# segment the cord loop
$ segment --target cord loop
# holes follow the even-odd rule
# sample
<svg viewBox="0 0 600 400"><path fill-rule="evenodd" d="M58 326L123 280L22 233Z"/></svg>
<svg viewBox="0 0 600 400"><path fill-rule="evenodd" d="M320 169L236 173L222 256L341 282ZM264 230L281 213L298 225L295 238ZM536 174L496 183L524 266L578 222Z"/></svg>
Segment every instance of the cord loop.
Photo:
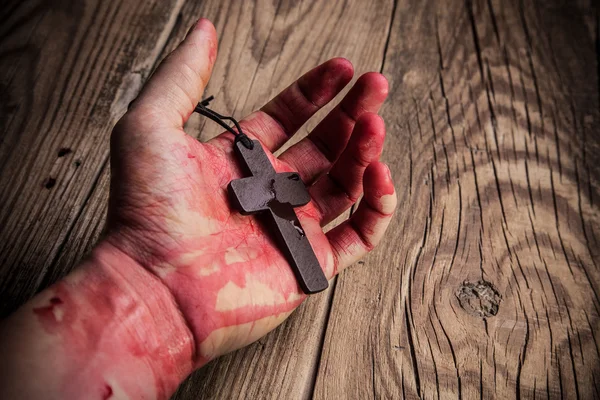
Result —
<svg viewBox="0 0 600 400"><path fill-rule="evenodd" d="M235 136L235 142L240 142L247 148L251 150L254 146L254 142L243 132L237 120L232 117L224 116L212 110L207 107L212 100L214 100L214 96L210 96L203 100L195 107L194 111L212 120L220 125ZM237 131L230 126L224 121L231 121L234 125Z"/></svg>

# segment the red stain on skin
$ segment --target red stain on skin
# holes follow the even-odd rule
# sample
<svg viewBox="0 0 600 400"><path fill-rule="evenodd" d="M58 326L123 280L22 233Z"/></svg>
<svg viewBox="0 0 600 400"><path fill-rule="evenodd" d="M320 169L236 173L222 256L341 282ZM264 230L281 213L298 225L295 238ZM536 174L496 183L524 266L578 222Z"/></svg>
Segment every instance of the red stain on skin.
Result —
<svg viewBox="0 0 600 400"><path fill-rule="evenodd" d="M154 209L142 214L151 216L153 232L159 232L151 238L153 243L161 243L161 247L139 262L162 279L174 296L194 335L197 345L202 343L217 329L253 322L263 318L290 312L300 304L305 297L299 288L291 268L272 239L271 233L265 230L259 218L241 215L230 207L226 187L231 180L239 178L242 174L235 163L231 163L230 154L224 156L223 150L212 146L199 146L195 139L190 138L190 143L170 145L167 152L173 159L169 171L176 171L176 177L170 177L168 189L161 188L161 193L170 193L157 203L165 205L163 210ZM265 295L285 300L294 294L290 301L274 302L278 304L247 304L247 299L232 310L217 310L218 293L228 284L233 284L243 291L249 283L265 285L272 292ZM330 247L317 221L315 208L311 206L296 210L306 231L305 221L313 224L308 231L322 233L311 240L319 260L324 263ZM283 172L291 168L271 158L276 169ZM214 234L206 233L207 225L213 225ZM190 218L199 218L194 227L189 225ZM188 162L189 154L197 154L196 159ZM181 227L173 225L173 221L181 221ZM204 361L199 353L200 362ZM160 237L162 231L166 237Z"/></svg>
<svg viewBox="0 0 600 400"><path fill-rule="evenodd" d="M290 267L258 217L241 215L230 207L226 187L231 180L241 177L242 173L232 159L232 152L213 146L202 146L192 137L184 143L171 144L161 151L164 163L145 165L144 175L156 184L144 198L142 203L121 211L113 218L137 227L149 237L136 236L131 247L138 257L136 261L157 276L171 292L192 333L196 346L195 365L200 366L216 354L204 354L198 350L214 330L254 322L261 319L290 312L305 299ZM164 342L146 338L128 341L132 333L154 323L137 320L135 326L114 320L111 315L118 314L133 315L135 311L124 313L124 305L113 301L111 305L90 299L88 304L78 304L76 308L87 309L96 316L93 320L78 322L93 324L98 332L110 332L111 343L102 337L82 343L79 350L69 349L70 353L77 357L92 353L92 349L108 349L112 360L128 355L140 360L153 360L157 393L169 394L169 385L181 370L169 354ZM314 207L309 206L296 210L322 265L330 249L317 220ZM263 285L270 293L254 293L235 304L218 309L219 292L229 284L242 293L253 285ZM119 293L110 293L109 282L85 282L88 298L119 298ZM136 290L145 300L155 297L154 293L142 293L136 281ZM119 381L120 387L131 396L138 393ZM272 159L276 169L282 172L290 168ZM64 327L71 331L64 336L76 335L78 327ZM261 324L254 324L252 334L260 333ZM121 370L120 378L131 376L133 372ZM94 384L104 378L100 374ZM129 245L119 238L121 245ZM124 214L132 208L135 212Z"/></svg>
<svg viewBox="0 0 600 400"><path fill-rule="evenodd" d="M106 400L113 396L113 391L110 385L106 384L104 388L103 389L102 396L102 400Z"/></svg>
<svg viewBox="0 0 600 400"><path fill-rule="evenodd" d="M375 201L379 201L380 198L386 195L392 195L395 193L395 189L393 185L393 183L387 183L386 185L382 185L382 186L376 189L372 189L371 196L374 200Z"/></svg>
<svg viewBox="0 0 600 400"><path fill-rule="evenodd" d="M33 308L33 313L36 314L40 322L48 332L55 332L63 324L71 323L76 316L74 312L67 307L65 307L65 302L69 302L70 295L63 285L58 284L54 286L55 295L48 300L49 305Z"/></svg>
<svg viewBox="0 0 600 400"><path fill-rule="evenodd" d="M195 156L189 153L188 152L187 157L188 159L192 159L196 158Z"/></svg>
<svg viewBox="0 0 600 400"><path fill-rule="evenodd" d="M310 101L317 104L325 104L336 96L343 87L351 81L353 74L353 66L347 59L337 58L329 61L309 72L299 79L298 84L304 88L311 88L303 90L304 93L308 93Z"/></svg>
<svg viewBox="0 0 600 400"><path fill-rule="evenodd" d="M378 163L377 165L368 169L365 173L365 184L367 193L371 193L369 196L377 200L385 195L390 195L395 193L395 189L389 168L382 163Z"/></svg>
<svg viewBox="0 0 600 400"><path fill-rule="evenodd" d="M86 366L82 371L77 371L77 380L71 379L72 374L66 373L67 378L62 384L64 398L86 398L91 387L97 387L102 381L101 398L108 399L113 395L113 388L104 382L106 374L118 378L120 388L132 398L166 398L192 368L192 344L187 348L179 335L184 326L179 316L171 308L161 310L163 298L152 289L159 283L131 260L113 257L108 265L115 265L120 269L117 274L101 263L81 268L72 276L48 289L53 293L47 304L33 310L44 330L62 344L58 353L59 361L67 370L73 366ZM177 343L177 352L173 346L173 342Z"/></svg>
<svg viewBox="0 0 600 400"><path fill-rule="evenodd" d="M39 318L45 321L55 320L54 315L53 309L53 305L49 305L51 306L34 308L33 311Z"/></svg>
<svg viewBox="0 0 600 400"><path fill-rule="evenodd" d="M304 299L289 265L274 242L271 233L266 231L259 218L241 215L230 207L226 188L231 180L241 177L242 173L231 159L233 155L213 146L202 146L192 137L185 143L170 144L164 153L168 155L168 163L151 171L155 182L167 182L166 186L158 186L155 194L145 199L144 207L136 211L134 224L148 227L152 234L148 241L152 244L160 244L159 248L143 249L143 258L136 260L158 276L171 291L190 327L197 344L201 343L217 329L251 322L291 311ZM243 291L250 283L263 285L271 290L270 296L279 304L249 304L247 299L235 310L217 311L217 301L220 290L231 283ZM315 219L314 206L296 210L301 221ZM329 248L327 243L313 243L319 259L324 262ZM283 172L291 168L271 158L276 169ZM317 221L313 221L312 231L322 232ZM140 351L133 346L129 351L136 355ZM291 298L289 302L278 300ZM197 156L190 160L190 155Z"/></svg>
<svg viewBox="0 0 600 400"><path fill-rule="evenodd" d="M186 192L186 205L189 210L208 216L220 225L217 234L204 237L182 237L177 240L178 245L164 254L163 262L177 268L163 279L174 295L183 312L187 316L197 343L202 343L211 333L217 329L246 323L292 311L303 301L304 297L280 304L266 305L242 305L234 310L220 311L216 309L219 291L230 282L242 289L247 287L247 278L259 282L286 299L292 294L301 293L290 266L280 252L271 235L255 217L241 215L230 209L226 190L221 188L237 177L238 171L226 179L222 179L223 171L209 171L197 173L206 180L214 180L205 183L209 192L213 194L209 197L200 192L188 197ZM233 249L243 254L256 253L249 261L227 262L226 254ZM309 207L297 210L300 220L315 219L316 210ZM326 258L328 244L313 243L322 264ZM188 258L184 264L178 264L180 259L197 252L201 254L190 260ZM199 270L206 267L213 268L213 272L200 273ZM160 277L165 275L159 268L151 267ZM213 164L203 165L199 164L200 169L213 168ZM202 252L205 248L211 250Z"/></svg>
<svg viewBox="0 0 600 400"><path fill-rule="evenodd" d="M50 303L53 305L63 304L63 302L60 298L56 297L52 297L50 300Z"/></svg>

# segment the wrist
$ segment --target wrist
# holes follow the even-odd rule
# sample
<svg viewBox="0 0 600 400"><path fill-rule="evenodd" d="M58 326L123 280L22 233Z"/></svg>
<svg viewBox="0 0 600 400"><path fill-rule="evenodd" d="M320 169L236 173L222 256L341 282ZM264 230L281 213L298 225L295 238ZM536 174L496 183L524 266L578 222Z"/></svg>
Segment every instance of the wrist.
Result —
<svg viewBox="0 0 600 400"><path fill-rule="evenodd" d="M94 249L88 261L73 275L72 281L80 280L83 289L89 292L90 312L98 315L97 329L112 338L105 343L115 349L121 347L120 351L112 353L118 358L131 358L133 364L143 364L149 366L148 372L153 380L158 398L170 395L184 378L193 371L195 351L194 339L176 302L168 288L154 275L141 266L125 253L107 241L103 241ZM113 333L110 328L100 326L98 319L104 321L116 329ZM124 370L123 374L128 374L133 381L138 372ZM87 284L82 280L88 280Z"/></svg>
<svg viewBox="0 0 600 400"><path fill-rule="evenodd" d="M175 391L178 385L194 368L195 345L194 340L169 290L154 276L114 246L105 241L95 248L89 258L67 277L39 294L0 325L0 348L12 370L3 373L7 379L0 379L5 393L18 393L26 382L7 378L13 376L37 376L35 382L29 384L29 392L49 398L166 398Z"/></svg>

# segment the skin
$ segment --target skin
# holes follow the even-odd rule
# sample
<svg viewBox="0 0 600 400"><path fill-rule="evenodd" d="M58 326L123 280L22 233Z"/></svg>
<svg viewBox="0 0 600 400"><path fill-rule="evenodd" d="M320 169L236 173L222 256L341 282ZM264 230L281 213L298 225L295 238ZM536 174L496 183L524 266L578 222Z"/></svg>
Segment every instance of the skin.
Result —
<svg viewBox="0 0 600 400"><path fill-rule="evenodd" d="M233 135L227 132L204 144L185 134L182 127L201 98L216 58L217 40L213 25L203 18L189 32L182 44L163 62L115 128L111 138L111 192L106 236L74 273L36 296L0 325L0 353L6 355L0 370L0 398L167 398L187 375L216 357L253 342L280 324L305 299L285 258L259 220L254 217L243 216L231 208L225 189L231 180L243 177L232 149ZM317 111L334 98L353 77L352 65L345 59L332 59L308 72L262 108L241 121L243 131L261 142L277 172L297 171L308 186L313 201L295 210L328 279L370 252L382 238L397 204L389 169L378 161L386 134L383 120L375 114L387 96L387 82L381 74L369 73L360 77L338 106L307 137L275 159L273 154ZM322 227L353 205L363 195L363 199L351 218L324 234Z"/></svg>

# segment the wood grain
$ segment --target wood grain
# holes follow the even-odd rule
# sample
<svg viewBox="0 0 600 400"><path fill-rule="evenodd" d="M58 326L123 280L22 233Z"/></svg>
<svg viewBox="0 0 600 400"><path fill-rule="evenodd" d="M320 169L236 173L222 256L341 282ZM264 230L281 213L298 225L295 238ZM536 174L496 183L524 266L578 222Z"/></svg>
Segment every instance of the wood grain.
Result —
<svg viewBox="0 0 600 400"><path fill-rule="evenodd" d="M299 75L328 57L344 56L352 60L358 73L382 69L391 82L391 95L383 111L389 130L384 157L392 166L401 205L383 245L356 268L346 271L329 292L310 298L283 326L253 345L211 363L182 384L175 398L503 398L507 397L600 398L599 248L600 46L599 12L592 1L453 0L307 1L227 1L105 2L87 1L9 2L0 12L0 315L5 315L38 291L68 273L97 241L103 229L108 193L108 139L110 130L157 63L173 49L199 15L215 21L220 39L220 54L207 93L215 95L214 109L240 117L257 108ZM193 115L185 130L205 140L220 132L217 126ZM299 138L312 127L325 110L307 124Z"/></svg>
<svg viewBox="0 0 600 400"><path fill-rule="evenodd" d="M102 167L108 159L108 138L113 125L123 112L149 73L173 26L182 1L109 2L88 1L14 2L8 5L0 34L0 99L2 140L0 144L0 244L0 315L4 316L39 290L44 276L52 271L54 262L64 244L69 232L96 184Z"/></svg>
<svg viewBox="0 0 600 400"><path fill-rule="evenodd" d="M382 247L366 259L364 267L349 270L338 279L315 390L315 398L547 398L596 398L600 397L599 304L599 169L598 14L590 2L446 1L400 1L397 6L383 71L392 77L392 95L382 113L392 132L383 157L392 162L401 206Z"/></svg>

